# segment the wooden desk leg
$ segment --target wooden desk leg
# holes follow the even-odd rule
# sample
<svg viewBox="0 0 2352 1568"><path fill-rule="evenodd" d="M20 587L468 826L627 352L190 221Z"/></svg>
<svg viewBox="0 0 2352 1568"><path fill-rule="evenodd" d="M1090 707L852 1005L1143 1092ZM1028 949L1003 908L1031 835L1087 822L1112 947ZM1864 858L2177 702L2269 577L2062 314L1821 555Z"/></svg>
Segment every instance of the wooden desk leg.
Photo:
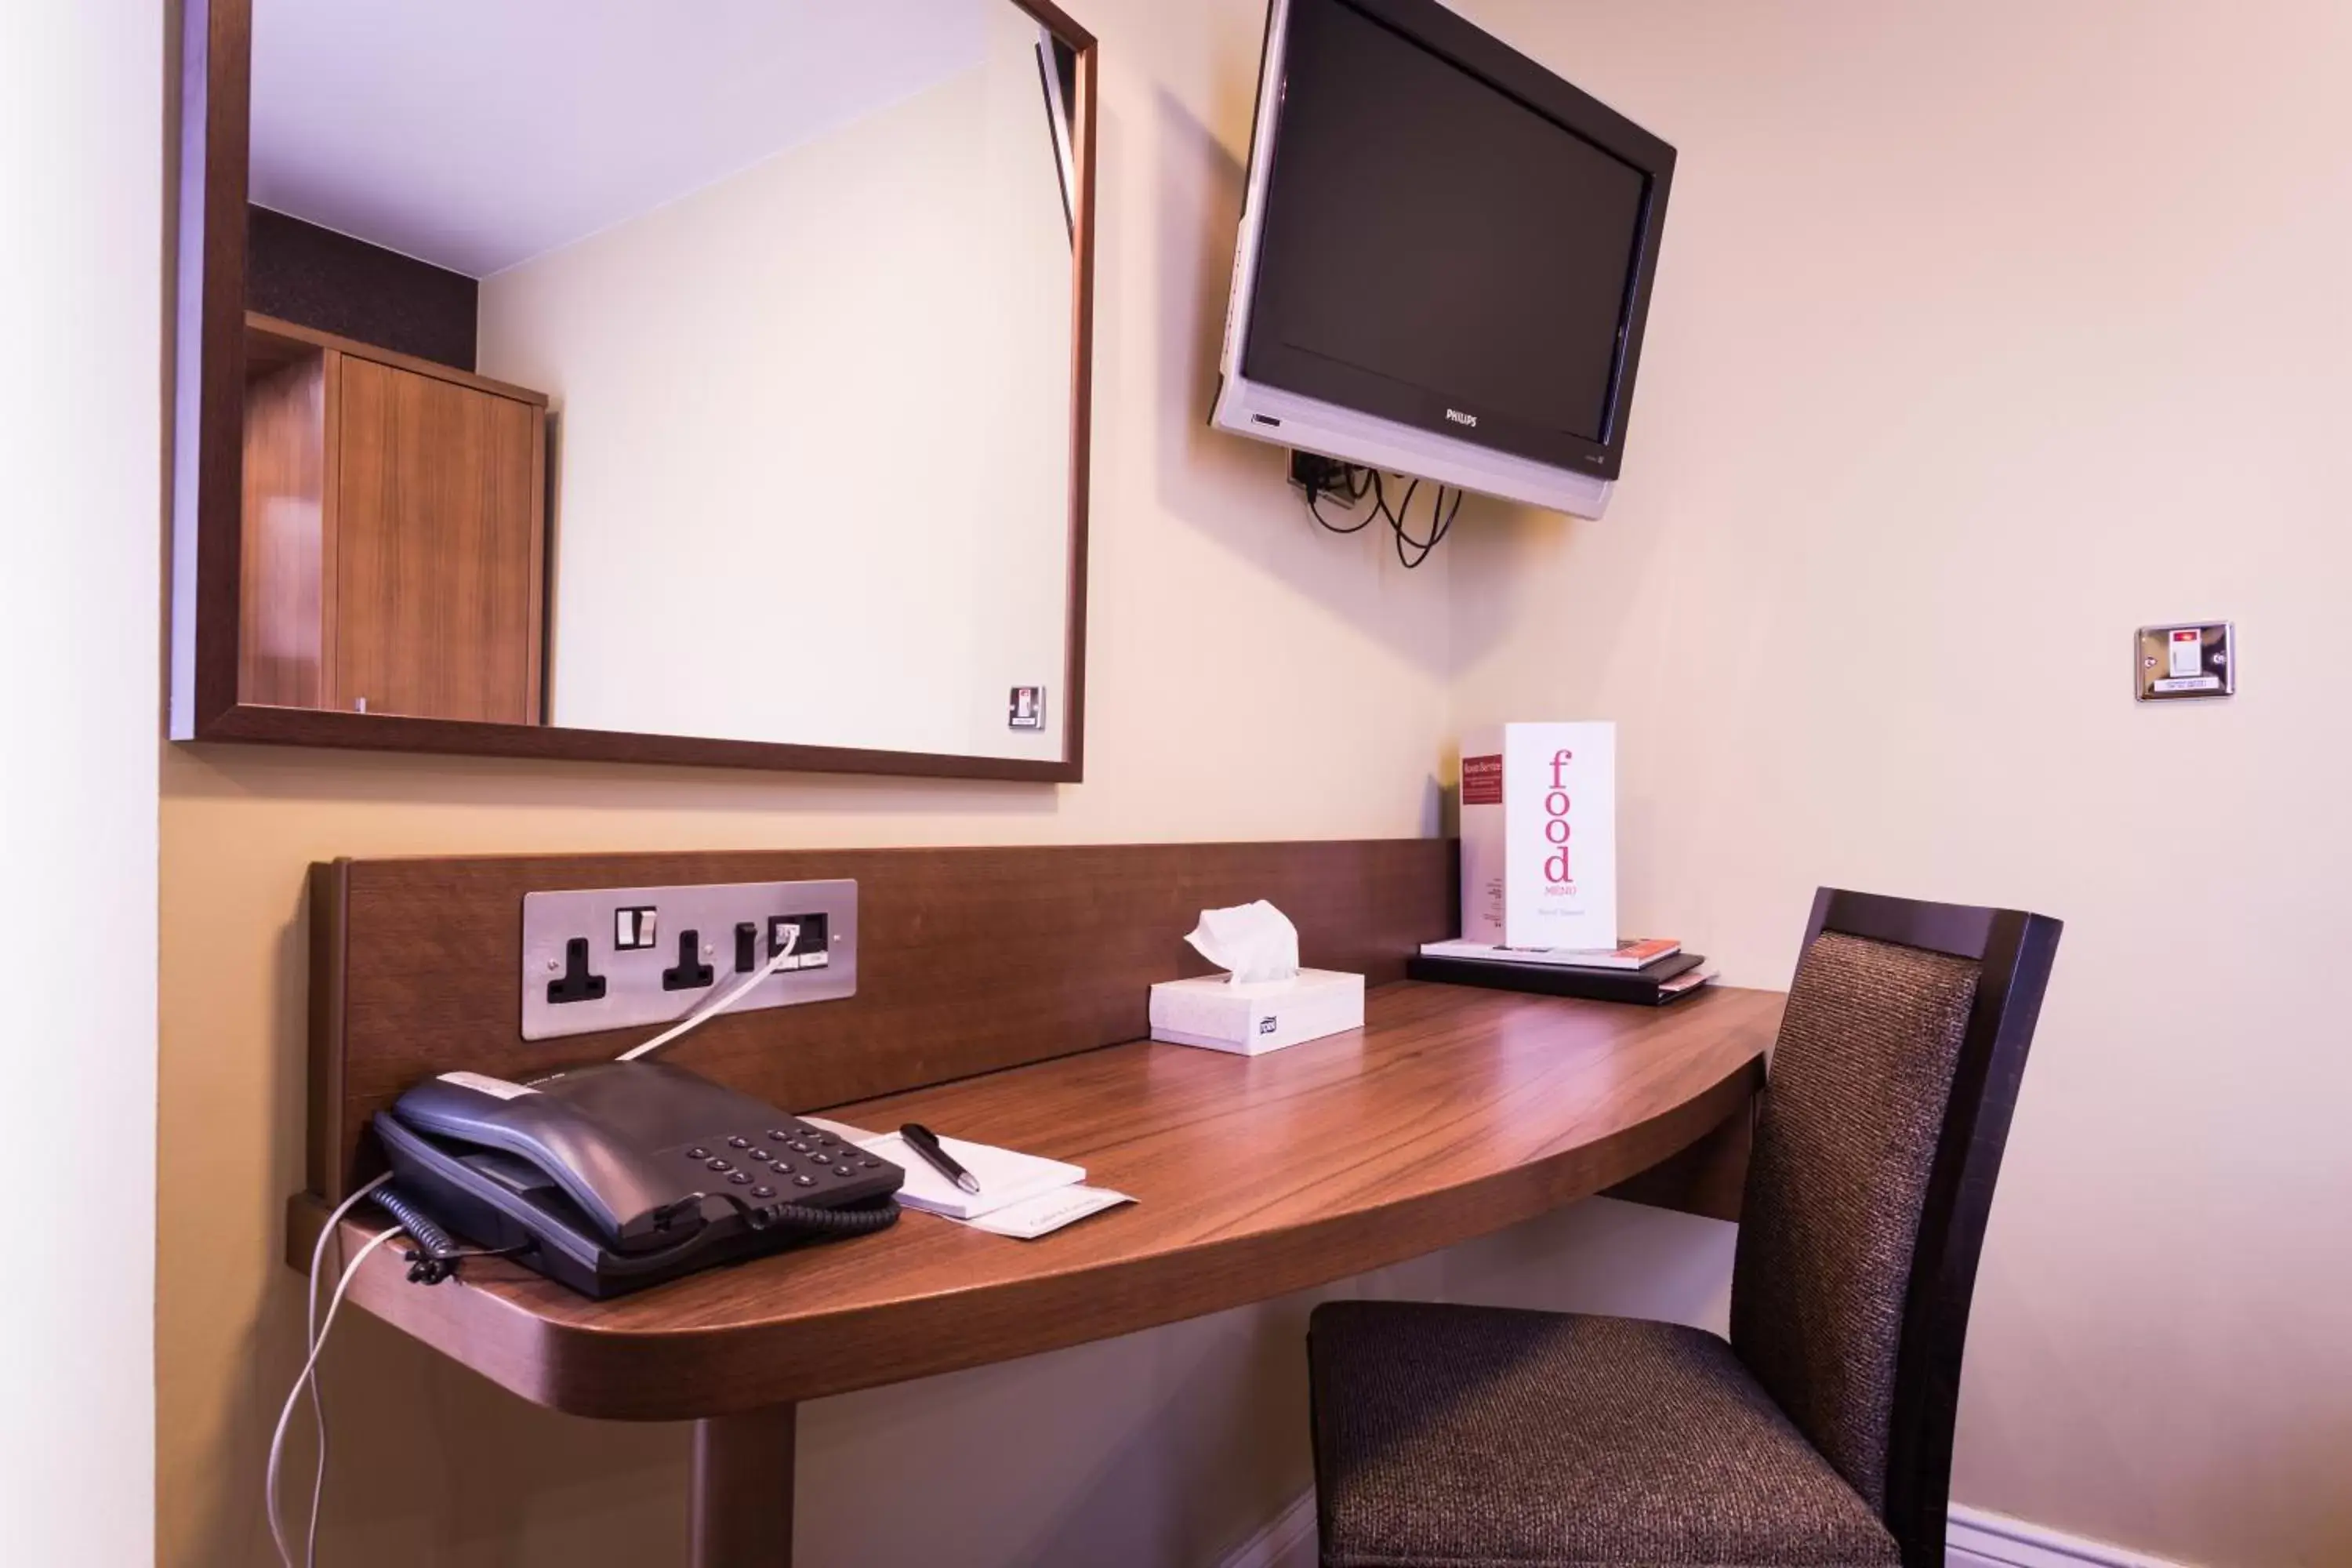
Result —
<svg viewBox="0 0 2352 1568"><path fill-rule="evenodd" d="M787 1405L742 1415L696 1421L692 1459L691 1568L791 1568L796 1406Z"/></svg>
<svg viewBox="0 0 2352 1568"><path fill-rule="evenodd" d="M1658 1164L1603 1191L1601 1195L1734 1222L1740 1218L1758 1101L1753 1098L1716 1129Z"/></svg>

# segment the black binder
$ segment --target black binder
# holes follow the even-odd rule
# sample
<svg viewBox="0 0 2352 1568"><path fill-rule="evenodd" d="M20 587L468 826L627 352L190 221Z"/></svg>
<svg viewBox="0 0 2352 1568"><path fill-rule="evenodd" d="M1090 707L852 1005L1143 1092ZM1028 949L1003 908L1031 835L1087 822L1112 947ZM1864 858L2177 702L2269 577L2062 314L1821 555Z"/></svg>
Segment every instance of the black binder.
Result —
<svg viewBox="0 0 2352 1568"><path fill-rule="evenodd" d="M1409 979L1660 1006L1706 989L1703 984L1675 991L1664 990L1664 984L1705 963L1704 955L1685 952L1664 958L1641 970L1628 971L1415 954L1408 959L1406 973Z"/></svg>

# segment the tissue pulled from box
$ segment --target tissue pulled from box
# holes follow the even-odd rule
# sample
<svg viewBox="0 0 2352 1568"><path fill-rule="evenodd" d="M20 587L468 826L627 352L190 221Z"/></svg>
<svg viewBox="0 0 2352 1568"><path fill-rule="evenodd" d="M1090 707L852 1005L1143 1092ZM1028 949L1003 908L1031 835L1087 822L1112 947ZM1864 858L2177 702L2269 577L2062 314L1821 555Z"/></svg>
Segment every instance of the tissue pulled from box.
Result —
<svg viewBox="0 0 2352 1568"><path fill-rule="evenodd" d="M1202 910L1195 930L1184 939L1215 966L1229 971L1231 983L1242 984L1294 979L1299 973L1297 931L1290 921L1272 903L1261 899L1246 905Z"/></svg>

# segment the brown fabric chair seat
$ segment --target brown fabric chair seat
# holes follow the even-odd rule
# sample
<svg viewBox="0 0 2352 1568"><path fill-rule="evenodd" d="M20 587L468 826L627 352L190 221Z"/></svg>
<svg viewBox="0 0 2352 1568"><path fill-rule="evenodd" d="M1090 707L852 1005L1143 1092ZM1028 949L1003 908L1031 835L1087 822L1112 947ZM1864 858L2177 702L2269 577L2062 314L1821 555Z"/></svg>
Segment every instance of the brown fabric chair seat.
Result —
<svg viewBox="0 0 2352 1568"><path fill-rule="evenodd" d="M1309 1338L1324 1568L1895 1568L1900 1549L1874 1511L1790 1422L1722 1339L1686 1327L1633 1320L1410 1302L1328 1302L1313 1313Z"/></svg>

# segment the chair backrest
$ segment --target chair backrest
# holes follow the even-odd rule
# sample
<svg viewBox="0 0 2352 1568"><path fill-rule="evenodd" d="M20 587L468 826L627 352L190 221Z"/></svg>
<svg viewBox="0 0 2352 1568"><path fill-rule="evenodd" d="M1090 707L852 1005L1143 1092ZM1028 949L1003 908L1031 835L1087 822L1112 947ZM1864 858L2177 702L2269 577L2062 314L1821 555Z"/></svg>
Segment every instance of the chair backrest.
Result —
<svg viewBox="0 0 2352 1568"><path fill-rule="evenodd" d="M2047 916L1913 901L1823 889L1817 896L1757 1123L1736 1257L1730 1325L1735 1351L1803 1433L1875 1509L1900 1542L1906 1568L1942 1568L1954 1420L1968 1313L1993 1188L2061 927Z"/></svg>

